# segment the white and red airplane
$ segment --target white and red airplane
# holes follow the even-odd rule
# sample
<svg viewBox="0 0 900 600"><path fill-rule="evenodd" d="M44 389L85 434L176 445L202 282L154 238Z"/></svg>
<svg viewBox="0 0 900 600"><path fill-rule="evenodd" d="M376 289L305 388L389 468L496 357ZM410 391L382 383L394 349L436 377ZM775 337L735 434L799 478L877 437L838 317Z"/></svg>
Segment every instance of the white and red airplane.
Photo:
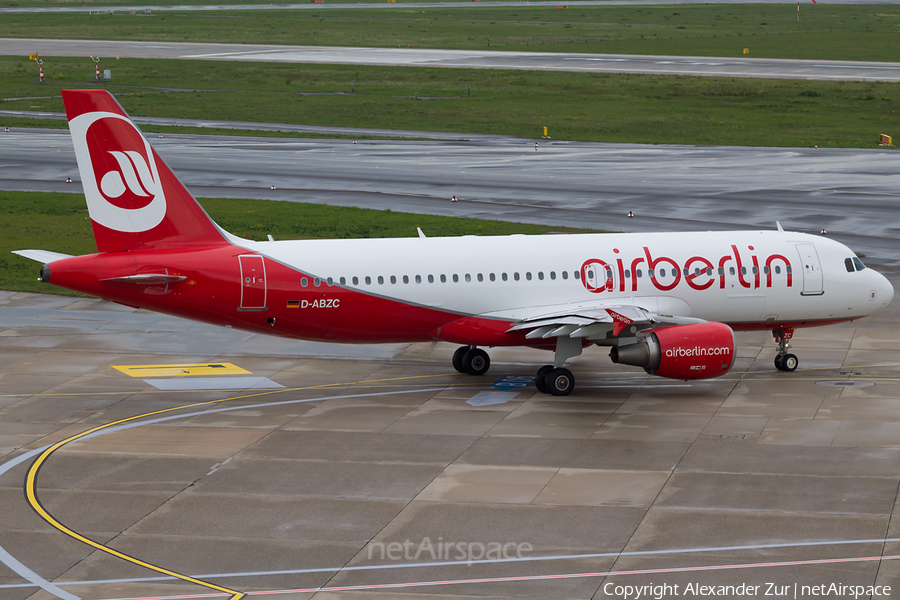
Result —
<svg viewBox="0 0 900 600"><path fill-rule="evenodd" d="M683 380L711 378L727 373L735 361L735 330L771 330L779 347L774 366L787 372L797 369L797 357L786 350L795 328L849 321L877 312L892 300L893 288L884 276L866 267L848 247L827 238L783 231L760 231L427 238L339 240L253 241L235 237L215 224L155 152L115 99L104 90L62 91L98 252L76 257L36 249L15 252L43 263L40 280L130 306L255 332L322 341L352 343L445 341L460 344L452 364L460 372L481 376L491 363L483 347L524 345L555 351L554 363L538 369L535 386L543 392L561 396L572 392L575 377L563 365L590 345L609 346L612 361L642 367L650 374Z"/></svg>

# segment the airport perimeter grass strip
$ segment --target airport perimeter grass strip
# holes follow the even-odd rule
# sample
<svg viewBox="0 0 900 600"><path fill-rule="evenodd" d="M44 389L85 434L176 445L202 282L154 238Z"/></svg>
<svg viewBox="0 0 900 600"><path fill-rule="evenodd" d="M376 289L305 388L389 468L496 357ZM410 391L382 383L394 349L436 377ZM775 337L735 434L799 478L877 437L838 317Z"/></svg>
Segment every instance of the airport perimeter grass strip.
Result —
<svg viewBox="0 0 900 600"><path fill-rule="evenodd" d="M798 21L796 4L670 4L635 6L504 6L456 3L419 9L398 4L376 8L361 6L349 10L332 10L178 11L101 14L75 13L3 14L3 37L119 40L403 48L440 48L732 57L745 56L770 58L896 61L896 37L900 19L900 5L836 5L803 1ZM60 1L40 5L67 6ZM39 46L27 52L41 52Z"/></svg>
<svg viewBox="0 0 900 600"><path fill-rule="evenodd" d="M539 138L546 126L552 139L636 143L811 147L877 147L881 132L894 136L900 114L900 83L838 82L527 71L163 60L113 59L104 62L112 71L112 81L105 85L132 116L234 121L254 121L303 125L449 132L462 135L492 134ZM0 80L4 81L2 109L13 110L63 112L59 89L93 87L94 63L69 57L44 60L45 85L38 85L36 64L25 57L0 57Z"/></svg>
<svg viewBox="0 0 900 600"><path fill-rule="evenodd" d="M485 220L413 214L367 209L278 201L201 198L200 202L213 219L227 231L244 238L262 240L270 233L276 240L295 239L328 239L417 237L416 227L421 227L429 237L471 235L542 234L562 231L559 227L545 226ZM83 194L59 192L0 192L0 290L21 291L79 295L38 281L40 265L34 261L11 254L14 249L42 249L74 255L89 254L97 251ZM584 233L592 231L566 229L562 232Z"/></svg>

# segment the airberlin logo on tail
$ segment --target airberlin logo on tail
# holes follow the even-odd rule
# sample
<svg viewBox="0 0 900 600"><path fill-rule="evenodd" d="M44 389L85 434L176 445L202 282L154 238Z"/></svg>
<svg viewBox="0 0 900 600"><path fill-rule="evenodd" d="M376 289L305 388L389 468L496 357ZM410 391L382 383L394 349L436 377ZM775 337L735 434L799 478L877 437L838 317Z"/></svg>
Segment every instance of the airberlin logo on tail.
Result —
<svg viewBox="0 0 900 600"><path fill-rule="evenodd" d="M133 151L107 151L117 162L117 168L110 169L100 180L100 189L103 194L113 205L128 209L139 209L149 204L157 194L157 186L150 172L148 164L140 152Z"/></svg>
<svg viewBox="0 0 900 600"><path fill-rule="evenodd" d="M166 213L166 203L153 151L144 137L126 117L110 112L92 112L83 114L71 120L70 127L91 219L101 225L120 232L139 232L149 230L161 223Z"/></svg>

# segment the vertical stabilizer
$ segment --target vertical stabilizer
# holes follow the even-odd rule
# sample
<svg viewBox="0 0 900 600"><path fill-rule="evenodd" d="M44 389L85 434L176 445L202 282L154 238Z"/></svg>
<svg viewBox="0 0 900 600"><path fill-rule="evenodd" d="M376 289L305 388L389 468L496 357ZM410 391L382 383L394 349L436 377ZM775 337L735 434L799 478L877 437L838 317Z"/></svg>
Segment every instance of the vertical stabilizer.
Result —
<svg viewBox="0 0 900 600"><path fill-rule="evenodd" d="M62 95L97 246L100 252L122 251L143 248L172 248L224 244L228 243L220 230L152 148L113 96L104 90L63 90Z"/></svg>

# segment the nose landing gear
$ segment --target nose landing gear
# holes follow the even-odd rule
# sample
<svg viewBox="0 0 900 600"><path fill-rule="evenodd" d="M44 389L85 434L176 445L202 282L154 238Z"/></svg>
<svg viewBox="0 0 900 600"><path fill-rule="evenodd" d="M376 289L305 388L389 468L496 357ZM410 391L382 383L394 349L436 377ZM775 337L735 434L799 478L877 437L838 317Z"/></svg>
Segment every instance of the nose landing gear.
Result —
<svg viewBox="0 0 900 600"><path fill-rule="evenodd" d="M777 369L782 371L791 372L795 371L799 365L799 361L796 355L788 352L789 345L789 341L792 337L794 332L794 328L785 328L772 331L773 335L778 346L778 352L774 360L774 364Z"/></svg>

